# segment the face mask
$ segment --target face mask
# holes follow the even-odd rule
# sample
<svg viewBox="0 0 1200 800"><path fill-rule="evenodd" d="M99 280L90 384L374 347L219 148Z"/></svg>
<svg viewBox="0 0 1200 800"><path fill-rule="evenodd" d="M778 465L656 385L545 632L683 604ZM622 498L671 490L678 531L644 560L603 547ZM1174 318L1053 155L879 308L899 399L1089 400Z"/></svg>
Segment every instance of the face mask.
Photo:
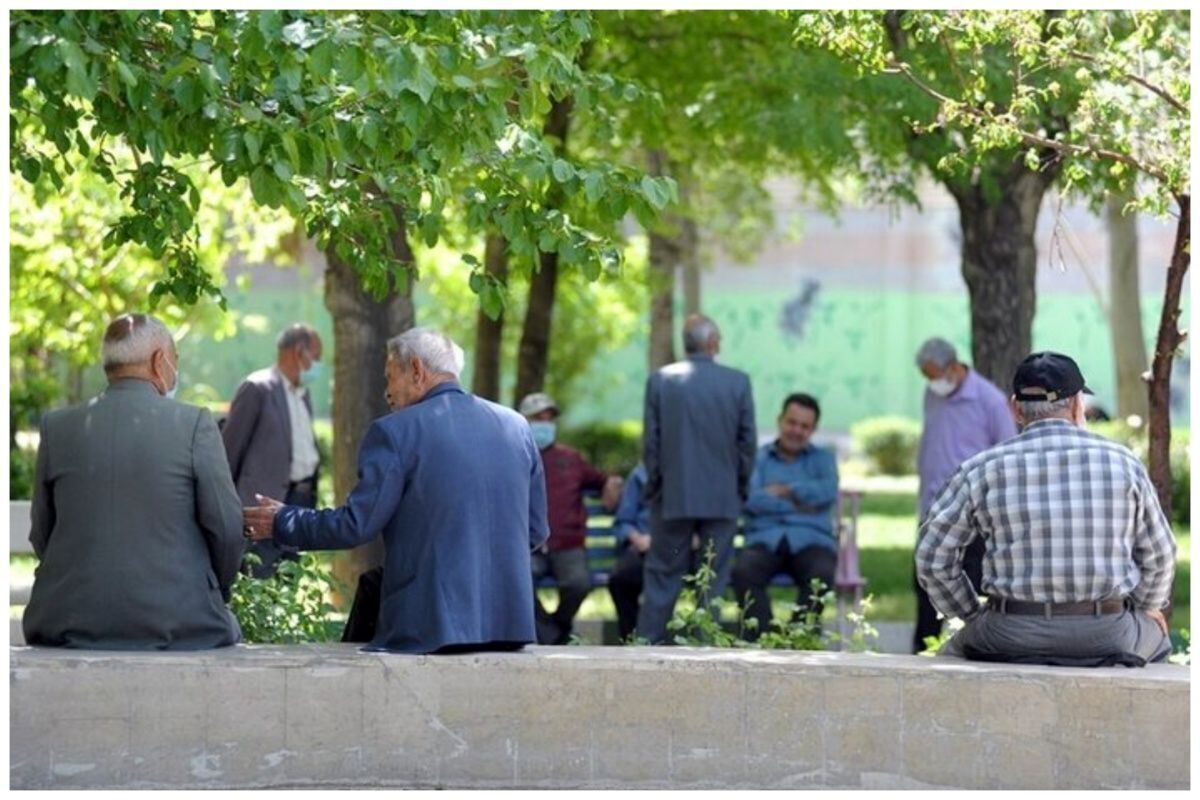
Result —
<svg viewBox="0 0 1200 800"><path fill-rule="evenodd" d="M544 449L550 446L554 442L556 434L556 423L547 421L531 421L530 424L535 442L539 449Z"/></svg>
<svg viewBox="0 0 1200 800"><path fill-rule="evenodd" d="M314 360L310 364L308 368L302 370L300 374L300 379L302 383L310 383L317 379L322 373L322 366L319 362Z"/></svg>
<svg viewBox="0 0 1200 800"><path fill-rule="evenodd" d="M944 377L928 381L928 388L937 395L943 397L949 396L956 388L956 384L952 381Z"/></svg>
<svg viewBox="0 0 1200 800"><path fill-rule="evenodd" d="M172 367L172 370L175 374L175 380L170 390L166 391L164 395L167 399L174 399L178 389L179 377L174 367Z"/></svg>

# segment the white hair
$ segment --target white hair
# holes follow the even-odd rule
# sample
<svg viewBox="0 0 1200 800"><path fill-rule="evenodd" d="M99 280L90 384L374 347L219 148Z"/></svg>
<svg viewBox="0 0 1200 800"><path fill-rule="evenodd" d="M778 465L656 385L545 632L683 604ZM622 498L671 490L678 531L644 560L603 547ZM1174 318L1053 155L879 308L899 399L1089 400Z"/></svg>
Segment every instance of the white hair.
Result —
<svg viewBox="0 0 1200 800"><path fill-rule="evenodd" d="M1017 401L1018 408L1022 417L1028 424L1042 419L1064 417L1069 411L1071 401L1074 395L1052 401Z"/></svg>
<svg viewBox="0 0 1200 800"><path fill-rule="evenodd" d="M931 364L940 369L944 369L957 361L956 349L947 341L939 337L933 337L924 342L921 346L916 356L916 365L920 368L927 364Z"/></svg>
<svg viewBox="0 0 1200 800"><path fill-rule="evenodd" d="M155 351L161 349L173 351L174 341L170 332L162 322L153 316L144 314L126 314L112 321L106 330L101 349L102 363L105 370L148 362Z"/></svg>
<svg viewBox="0 0 1200 800"><path fill-rule="evenodd" d="M464 351L445 334L440 331L424 327L414 327L387 341L387 354L396 360L405 369L412 358L418 358L431 372L452 374L457 380L465 363Z"/></svg>
<svg viewBox="0 0 1200 800"><path fill-rule="evenodd" d="M703 352L710 342L719 335L719 329L715 322L708 318L697 314L688 318L685 322L683 330L683 342L685 353L694 354Z"/></svg>

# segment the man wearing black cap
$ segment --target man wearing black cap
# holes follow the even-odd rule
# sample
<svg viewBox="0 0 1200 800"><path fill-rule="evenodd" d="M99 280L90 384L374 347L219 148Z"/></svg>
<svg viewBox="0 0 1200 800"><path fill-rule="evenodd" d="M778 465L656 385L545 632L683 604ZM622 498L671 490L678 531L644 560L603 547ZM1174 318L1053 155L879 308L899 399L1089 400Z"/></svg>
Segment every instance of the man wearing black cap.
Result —
<svg viewBox="0 0 1200 800"><path fill-rule="evenodd" d="M1143 465L1126 447L1086 431L1084 394L1091 394L1075 362L1063 354L1044 352L1028 356L1017 368L1010 405L1022 432L1014 439L983 452L963 464L938 495L925 522L915 560L919 580L943 615L960 618L967 623L943 648L941 653L982 660L1089 666L1120 664L1135 666L1166 659L1171 647L1162 610L1168 603L1175 563L1175 541ZM962 569L962 552L978 536L986 545L981 587L988 600L984 605Z"/></svg>

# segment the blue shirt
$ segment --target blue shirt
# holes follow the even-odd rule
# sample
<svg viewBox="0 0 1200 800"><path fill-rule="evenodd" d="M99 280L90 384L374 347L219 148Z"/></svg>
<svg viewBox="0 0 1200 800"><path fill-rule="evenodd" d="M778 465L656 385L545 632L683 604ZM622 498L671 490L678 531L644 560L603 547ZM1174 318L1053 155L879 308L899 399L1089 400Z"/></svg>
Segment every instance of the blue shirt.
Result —
<svg viewBox="0 0 1200 800"><path fill-rule="evenodd" d="M953 394L944 398L927 389L924 398L924 425L918 453L918 471L920 480L919 511L922 520L926 517L940 489L964 462L980 452L1014 437L1017 431L1007 400L1000 390L973 370L969 370L963 382Z"/></svg>
<svg viewBox="0 0 1200 800"><path fill-rule="evenodd" d="M629 475L624 485L620 501L614 515L614 519L612 528L618 548L627 544L630 531L635 530L645 535L650 532L649 507L643 500L643 491L648 475L644 464L639 463Z"/></svg>
<svg viewBox="0 0 1200 800"><path fill-rule="evenodd" d="M535 641L533 588L530 579L530 551L548 538L546 494L542 460L527 421L514 411L466 393L455 381L434 386L419 402L375 420L364 437L359 453L359 480L344 506L330 511L286 506L276 514L274 541L306 550L347 549L382 536L386 550L377 634L367 649L427 654L444 646Z"/></svg>
<svg viewBox="0 0 1200 800"><path fill-rule="evenodd" d="M744 536L746 546L764 545L773 552L785 538L792 554L811 546L821 546L836 551L837 543L833 526L833 511L838 495L838 476L836 459L832 452L810 444L789 461L782 456L775 442L759 447L749 487L749 496L744 509ZM772 484L785 484L792 490L791 498L778 498L766 492L763 487Z"/></svg>

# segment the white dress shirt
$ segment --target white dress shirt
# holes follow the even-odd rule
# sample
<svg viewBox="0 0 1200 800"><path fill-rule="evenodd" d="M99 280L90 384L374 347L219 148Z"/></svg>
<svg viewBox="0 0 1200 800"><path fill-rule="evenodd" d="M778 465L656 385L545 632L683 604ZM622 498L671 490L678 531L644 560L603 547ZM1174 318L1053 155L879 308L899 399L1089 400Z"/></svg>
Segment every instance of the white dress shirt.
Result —
<svg viewBox="0 0 1200 800"><path fill-rule="evenodd" d="M296 482L311 478L316 471L319 460L319 456L313 431L312 419L303 400L306 390L302 387L296 386L275 366L275 370L284 384L289 412L292 442L292 454L289 481Z"/></svg>

